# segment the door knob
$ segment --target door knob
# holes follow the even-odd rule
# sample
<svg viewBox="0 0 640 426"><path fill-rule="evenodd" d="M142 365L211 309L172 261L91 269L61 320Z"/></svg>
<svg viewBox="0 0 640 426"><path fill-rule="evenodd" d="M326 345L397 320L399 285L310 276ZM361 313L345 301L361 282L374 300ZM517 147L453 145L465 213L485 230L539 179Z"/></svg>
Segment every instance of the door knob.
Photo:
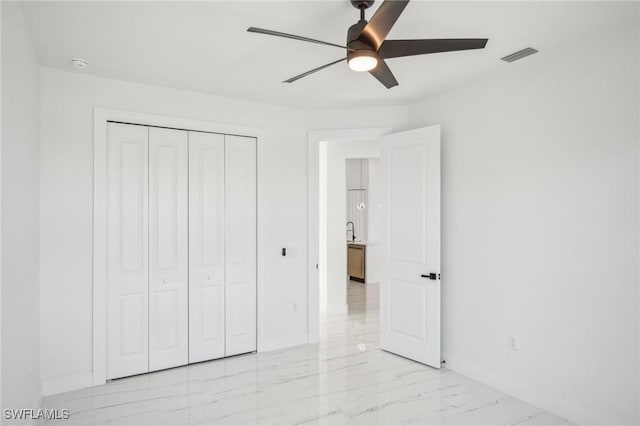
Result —
<svg viewBox="0 0 640 426"><path fill-rule="evenodd" d="M432 273L428 273L430 274L422 274L421 277L423 278L427 278L431 280L435 280L440 279L440 274Z"/></svg>

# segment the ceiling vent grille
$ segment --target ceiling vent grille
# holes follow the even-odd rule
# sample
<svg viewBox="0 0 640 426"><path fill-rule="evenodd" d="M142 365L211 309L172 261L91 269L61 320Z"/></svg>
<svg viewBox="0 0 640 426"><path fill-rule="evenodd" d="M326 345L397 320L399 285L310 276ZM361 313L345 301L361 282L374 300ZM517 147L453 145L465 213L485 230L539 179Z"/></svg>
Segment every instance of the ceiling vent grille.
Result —
<svg viewBox="0 0 640 426"><path fill-rule="evenodd" d="M526 48L521 50L513 53L502 58L500 59L502 60L509 63L519 60L523 58L534 54L538 52L536 49L529 47Z"/></svg>

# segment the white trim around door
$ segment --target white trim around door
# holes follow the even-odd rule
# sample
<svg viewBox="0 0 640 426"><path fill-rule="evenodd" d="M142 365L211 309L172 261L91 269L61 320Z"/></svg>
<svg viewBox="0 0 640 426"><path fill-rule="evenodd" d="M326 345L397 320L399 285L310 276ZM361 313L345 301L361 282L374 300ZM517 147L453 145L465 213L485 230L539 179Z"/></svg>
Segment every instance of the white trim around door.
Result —
<svg viewBox="0 0 640 426"><path fill-rule="evenodd" d="M308 176L307 180L308 190L307 208L308 222L307 238L308 246L307 284L308 306L308 343L314 344L319 342L319 280L317 267L319 260L319 150L320 142L335 142L366 141L375 140L392 132L392 128L387 127L379 128L344 129L322 130L313 130L308 132L307 150L308 156Z"/></svg>
<svg viewBox="0 0 640 426"><path fill-rule="evenodd" d="M266 141L264 129L233 124L226 124L204 121L100 108L94 108L93 161L94 176L93 185L93 340L93 363L92 382L94 386L106 383L106 297L107 205L107 121L132 124L253 137L257 142L257 349L260 353L266 345L263 324L265 244L265 222L266 214L265 201Z"/></svg>

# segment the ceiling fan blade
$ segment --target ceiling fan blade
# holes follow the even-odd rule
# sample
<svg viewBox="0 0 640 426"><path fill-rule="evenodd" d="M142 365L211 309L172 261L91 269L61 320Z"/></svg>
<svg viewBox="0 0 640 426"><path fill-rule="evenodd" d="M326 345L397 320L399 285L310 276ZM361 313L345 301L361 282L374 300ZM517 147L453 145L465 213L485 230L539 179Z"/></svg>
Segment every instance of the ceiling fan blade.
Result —
<svg viewBox="0 0 640 426"><path fill-rule="evenodd" d="M250 27L246 30L249 32L262 34L280 37L292 39L302 41L325 45L336 47L344 49L349 49L345 46L336 44L310 38L284 33L270 30L253 27Z"/></svg>
<svg viewBox="0 0 640 426"><path fill-rule="evenodd" d="M343 58L338 60L324 65L306 72L298 75L287 80L283 81L283 83L291 83L305 77L318 71L320 71L333 65L346 60L346 58Z"/></svg>
<svg viewBox="0 0 640 426"><path fill-rule="evenodd" d="M369 21L358 38L371 43L376 50L380 48L384 40L405 8L410 0L385 0L380 6L376 12Z"/></svg>
<svg viewBox="0 0 640 426"><path fill-rule="evenodd" d="M485 47L488 39L425 39L421 40L385 40L382 44L378 52L381 58L391 58L418 55L454 51L481 49Z"/></svg>
<svg viewBox="0 0 640 426"><path fill-rule="evenodd" d="M398 85L399 84L391 71L384 60L381 59L373 70L368 72L375 77L379 81L388 89Z"/></svg>

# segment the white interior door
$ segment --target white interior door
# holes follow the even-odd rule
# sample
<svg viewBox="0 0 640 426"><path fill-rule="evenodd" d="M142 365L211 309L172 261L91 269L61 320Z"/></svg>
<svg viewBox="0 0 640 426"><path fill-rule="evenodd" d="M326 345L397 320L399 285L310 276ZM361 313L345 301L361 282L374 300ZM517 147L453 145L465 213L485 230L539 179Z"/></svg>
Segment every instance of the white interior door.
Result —
<svg viewBox="0 0 640 426"><path fill-rule="evenodd" d="M188 174L188 135L186 131L150 127L149 132L149 257L149 371L188 364L188 194L187 190Z"/></svg>
<svg viewBox="0 0 640 426"><path fill-rule="evenodd" d="M113 123L107 123L107 187L107 278L106 282L107 334L106 379L112 379L147 372L149 368L148 359L148 255L148 127Z"/></svg>
<svg viewBox="0 0 640 426"><path fill-rule="evenodd" d="M199 132L189 132L189 362L198 362L218 358L225 356L225 275L224 254L225 250L224 233L225 151L224 135Z"/></svg>
<svg viewBox="0 0 640 426"><path fill-rule="evenodd" d="M256 235L256 138L225 135L225 266L226 344L226 356L256 351L256 250L257 244Z"/></svg>
<svg viewBox="0 0 640 426"><path fill-rule="evenodd" d="M380 291L380 323L381 348L436 368L440 367L441 322L440 307L440 126L433 126L390 135L381 137L382 243L384 250L384 258Z"/></svg>

